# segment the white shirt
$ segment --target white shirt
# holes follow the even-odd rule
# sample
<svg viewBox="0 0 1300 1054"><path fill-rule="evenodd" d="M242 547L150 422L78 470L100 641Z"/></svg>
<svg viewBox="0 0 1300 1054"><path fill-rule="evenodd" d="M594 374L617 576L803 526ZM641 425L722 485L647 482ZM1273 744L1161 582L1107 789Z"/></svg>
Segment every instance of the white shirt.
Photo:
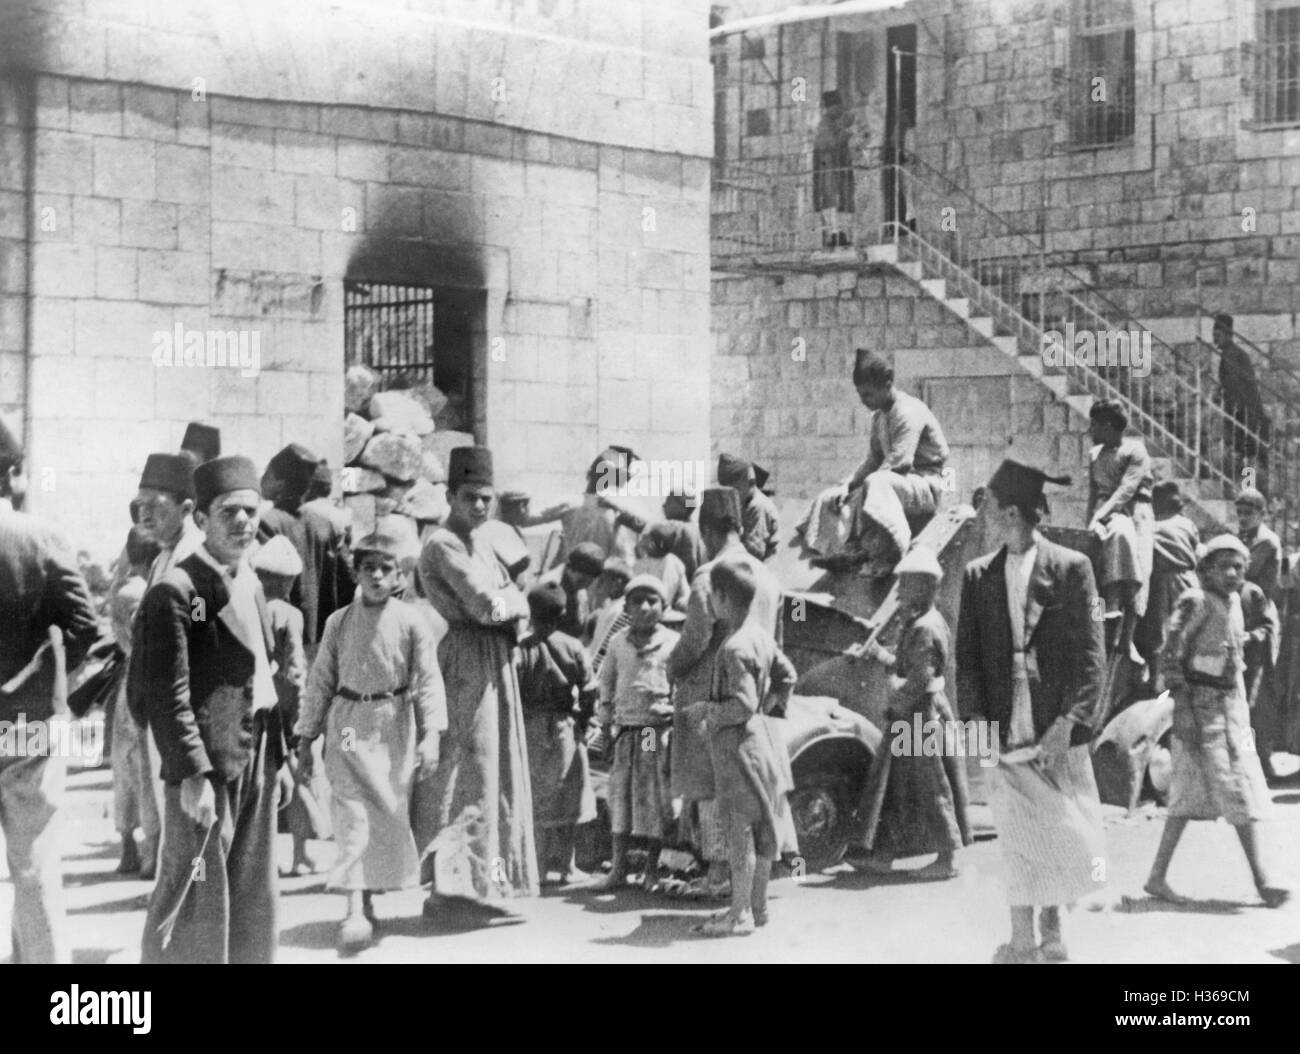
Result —
<svg viewBox="0 0 1300 1054"><path fill-rule="evenodd" d="M1006 555L1005 574L1011 634L1016 653L1013 657L1013 691L1011 723L1008 745L1014 747L1034 742L1036 738L1032 717L1032 705L1025 659L1025 620L1028 603L1029 586L1037 556L1037 545L1034 541L1024 553L1014 553L1008 550Z"/></svg>

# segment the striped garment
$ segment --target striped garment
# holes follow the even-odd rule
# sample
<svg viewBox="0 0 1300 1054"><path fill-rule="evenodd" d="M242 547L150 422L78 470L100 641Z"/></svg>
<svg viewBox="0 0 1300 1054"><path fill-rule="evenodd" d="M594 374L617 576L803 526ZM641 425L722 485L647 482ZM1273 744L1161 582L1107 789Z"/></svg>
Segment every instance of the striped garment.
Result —
<svg viewBox="0 0 1300 1054"><path fill-rule="evenodd" d="M1100 801L1087 744L1070 748L1063 761L1045 773L1036 763L1000 763L992 774L990 800L1004 862L1008 902L1013 906L1065 906L1105 885L1106 862Z"/></svg>
<svg viewBox="0 0 1300 1054"><path fill-rule="evenodd" d="M616 634L631 624L631 617L625 610L620 612L610 625L606 633L592 657L592 666L593 676L598 677L605 657L612 641Z"/></svg>

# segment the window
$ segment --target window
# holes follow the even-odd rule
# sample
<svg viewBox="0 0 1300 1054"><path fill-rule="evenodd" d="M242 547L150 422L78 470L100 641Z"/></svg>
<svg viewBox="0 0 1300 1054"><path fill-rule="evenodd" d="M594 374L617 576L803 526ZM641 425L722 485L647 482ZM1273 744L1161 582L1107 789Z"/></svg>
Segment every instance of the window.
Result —
<svg viewBox="0 0 1300 1054"><path fill-rule="evenodd" d="M1256 121L1262 124L1300 123L1300 6L1273 1L1261 4L1256 50L1255 111Z"/></svg>
<svg viewBox="0 0 1300 1054"><path fill-rule="evenodd" d="M345 364L364 364L380 375L382 391L433 384L448 400L435 419L438 429L477 432L480 389L476 350L482 341L483 293L476 290L442 289L373 282L351 281L345 282Z"/></svg>
<svg viewBox="0 0 1300 1054"><path fill-rule="evenodd" d="M1131 0L1076 0L1071 38L1071 72L1068 81L1071 142L1076 146L1093 147L1114 144L1130 138L1134 130L1134 89L1135 37Z"/></svg>

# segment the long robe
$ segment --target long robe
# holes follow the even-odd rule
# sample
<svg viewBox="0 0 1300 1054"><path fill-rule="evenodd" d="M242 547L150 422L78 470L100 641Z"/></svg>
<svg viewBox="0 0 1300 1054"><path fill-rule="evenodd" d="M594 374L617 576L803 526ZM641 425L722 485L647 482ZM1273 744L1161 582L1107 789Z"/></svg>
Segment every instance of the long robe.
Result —
<svg viewBox="0 0 1300 1054"><path fill-rule="evenodd" d="M410 795L414 766L412 724L419 738L440 733L447 725L442 683L435 657L433 635L422 615L403 601L391 598L383 605L367 605L359 595L351 604L330 616L309 678L297 731L312 740L326 730L325 765L331 792L331 811L338 852L326 888L354 890L392 890L418 883L419 857L410 822ZM379 700L349 699L339 694L342 687L359 694L404 691L398 697Z"/></svg>
<svg viewBox="0 0 1300 1054"><path fill-rule="evenodd" d="M421 591L449 627L437 650L446 689L449 725L446 749L435 778L418 786L413 818L417 843L423 855L434 858L424 877L432 877L439 893L469 895L483 898L538 895L539 877L523 716L516 669L515 623L528 615L527 603L491 550L467 536L439 527L426 540L418 568Z"/></svg>

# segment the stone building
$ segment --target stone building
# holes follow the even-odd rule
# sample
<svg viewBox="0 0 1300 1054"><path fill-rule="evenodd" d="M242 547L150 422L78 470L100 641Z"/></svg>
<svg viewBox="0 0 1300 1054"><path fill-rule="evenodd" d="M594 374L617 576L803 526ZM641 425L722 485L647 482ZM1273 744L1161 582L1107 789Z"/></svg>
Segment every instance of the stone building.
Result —
<svg viewBox="0 0 1300 1054"><path fill-rule="evenodd" d="M892 355L901 382L935 408L954 447L955 489L964 499L1007 454L1073 472L1079 482L1055 511L1067 523L1080 523L1086 497L1087 407L1098 394L1122 398L1166 476L1185 480L1205 521L1228 522L1225 498L1240 482L1265 481L1292 535L1296 524L1295 402L1300 382L1300 4L1284 0L845 0L833 17L752 19L765 5L715 9L714 329L713 440L717 448L746 451L774 469L779 494L799 500L846 474L863 457L866 419L848 380L855 345ZM1220 311L1235 315L1237 343L1254 360L1271 429L1257 445L1224 409L1210 319ZM1060 365L1041 354L1047 335L1071 325L1111 341L1108 360Z"/></svg>
<svg viewBox="0 0 1300 1054"><path fill-rule="evenodd" d="M499 480L551 497L576 491L592 455L612 441L665 460L708 456L708 214L711 90L705 5L695 0L570 0L488 4L475 0L216 4L201 0L20 0L0 6L0 414L29 444L33 509L61 524L78 546L102 555L120 547L128 502L147 452L176 447L189 419L220 425L226 448L263 462L284 443L298 439L339 465L345 361L414 371L449 389L462 428L496 448ZM181 349L193 334L203 365L186 367ZM165 365L172 344L181 364Z"/></svg>

